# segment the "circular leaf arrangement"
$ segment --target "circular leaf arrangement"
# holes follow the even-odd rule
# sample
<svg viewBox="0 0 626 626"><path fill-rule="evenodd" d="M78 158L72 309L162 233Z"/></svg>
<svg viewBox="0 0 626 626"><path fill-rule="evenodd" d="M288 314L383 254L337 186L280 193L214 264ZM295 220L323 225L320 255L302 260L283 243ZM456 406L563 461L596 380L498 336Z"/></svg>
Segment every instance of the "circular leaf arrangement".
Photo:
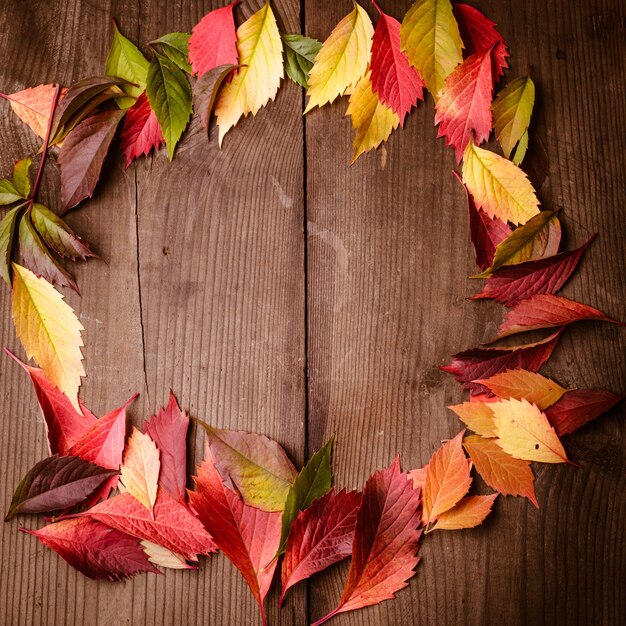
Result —
<svg viewBox="0 0 626 626"><path fill-rule="evenodd" d="M16 334L36 368L7 352L31 378L45 420L51 456L36 463L17 486L6 520L22 514L54 513L50 523L31 533L89 578L117 580L158 568L193 569L198 557L220 551L241 571L265 621L264 601L278 568L283 582L280 604L293 586L337 562L351 557L347 579L336 609L316 622L394 597L415 573L420 539L430 532L476 527L488 516L498 495L525 497L538 507L531 463L570 463L560 439L609 410L622 398L607 391L567 389L539 373L568 325L584 319L619 323L591 306L556 295L575 270L596 236L577 249L560 252L561 228L558 211L541 210L534 188L521 167L527 148L536 89L530 76L519 77L500 88L509 52L494 23L473 7L444 0L417 0L399 23L373 2L378 18L376 26L359 3L341 20L323 43L299 34L281 33L269 2L236 27L236 3L207 13L190 33L169 33L149 43L150 60L116 28L103 76L82 79L68 88L44 84L5 96L15 114L44 142L35 182L30 181L31 157L17 162L11 178L0 181L0 204L9 207L0 224L1 273L11 289ZM439 134L454 151L459 181L467 192L470 232L483 289L474 298L495 300L509 309L493 341L535 329L547 331L539 341L504 347L478 347L458 353L442 368L469 391L469 400L451 407L465 428L438 448L424 467L402 471L399 458L367 479L361 492L335 488L332 479L332 438L298 471L279 444L261 434L219 429L197 419L207 437L207 455L196 471L193 490L187 490L187 434L190 418L171 393L168 405L126 435L126 405L97 419L78 398L82 375L82 325L54 286L79 288L60 260L94 258L91 248L62 219L63 214L93 194L116 133L126 167L165 144L170 160L194 112L210 138L216 125L219 144L243 116L255 115L273 100L285 75L307 91L306 113L349 94L348 111L354 131L353 162L385 141L429 90L434 99ZM57 150L61 181L61 203L54 212L36 201L47 154ZM494 493L468 496L476 472ZM502 153L481 147L494 130Z"/></svg>

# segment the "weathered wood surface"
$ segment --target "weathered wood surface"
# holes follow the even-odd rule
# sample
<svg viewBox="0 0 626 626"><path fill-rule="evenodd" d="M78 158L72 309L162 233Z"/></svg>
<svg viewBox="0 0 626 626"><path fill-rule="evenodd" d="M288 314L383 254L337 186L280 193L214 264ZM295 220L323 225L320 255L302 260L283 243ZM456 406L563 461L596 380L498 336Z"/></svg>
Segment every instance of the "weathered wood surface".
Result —
<svg viewBox="0 0 626 626"><path fill-rule="evenodd" d="M76 271L83 297L67 296L85 325L86 401L99 414L142 391L130 414L136 423L165 401L170 386L190 413L223 426L258 430L278 439L298 463L335 431L337 484L359 488L369 473L400 453L406 467L424 463L441 440L458 432L460 422L443 407L461 398L457 384L436 369L453 353L489 338L499 321L500 307L465 300L475 286L464 277L473 270L462 191L451 175L453 156L435 136L430 97L381 150L348 167L351 135L343 101L302 119L302 92L286 83L275 103L228 134L221 152L192 126L172 163L161 153L125 170L115 158L95 198L68 219L97 248L105 262L91 261ZM569 439L568 450L580 467L543 467L536 472L540 511L520 499L499 499L495 514L480 530L433 534L424 543L418 573L396 601L335 619L335 624L581 624L626 625L626 437L622 407ZM475 3L499 24L512 52L510 78L532 67L539 94L528 163L546 206L563 206L569 245L580 244L595 230L602 234L564 293L623 319L626 315L624 198L626 189L623 155L626 149L626 16L619 0ZM221 556L208 560L198 572L167 572L163 577L141 576L127 583L96 583L75 572L53 553L16 531L20 524L32 528L40 521L23 518L0 526L0 624L12 625L258 624L257 611L241 577ZM71 80L101 72L111 36L111 15L132 40L146 42L167 31L187 30L219 2L23 2L2 0L0 88L7 93L42 82ZM3 360L0 366L0 501L6 510L18 479L46 453L45 436L32 391L19 369ZM626 391L626 333L618 327L588 323L568 331L547 370L566 385ZM291 593L285 610L277 611L275 591L269 599L270 624L305 624L335 606L346 570L342 564ZM282 0L274 3L282 28L324 38L350 8L350 1ZM6 173L15 159L38 150L34 137L15 120L4 103L0 117L0 172ZM10 318L8 291L1 289L2 344L18 350ZM400 18L410 3L382 0L382 7ZM260 6L260 0L248 0L242 10L245 17ZM58 182L51 174L44 185L53 197Z"/></svg>

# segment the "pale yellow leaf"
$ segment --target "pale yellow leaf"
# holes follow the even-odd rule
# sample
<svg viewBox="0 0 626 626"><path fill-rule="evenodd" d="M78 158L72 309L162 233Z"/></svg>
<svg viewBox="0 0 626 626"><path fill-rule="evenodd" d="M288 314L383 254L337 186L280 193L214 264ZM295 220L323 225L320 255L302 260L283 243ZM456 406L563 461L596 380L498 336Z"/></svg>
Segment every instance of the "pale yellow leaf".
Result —
<svg viewBox="0 0 626 626"><path fill-rule="evenodd" d="M282 42L275 17L268 1L261 9L254 14L237 29L237 45L240 67L231 82L224 85L215 108L215 113L219 130L219 142L221 147L224 136L239 120L241 116L254 115L271 100L274 100L284 74L282 52Z"/></svg>
<svg viewBox="0 0 626 626"><path fill-rule="evenodd" d="M142 547L149 560L154 564L164 568L177 569L196 569L186 563L184 556L171 551L164 547L144 539L140 541Z"/></svg>
<svg viewBox="0 0 626 626"><path fill-rule="evenodd" d="M157 495L157 486L160 468L160 456L156 445L149 435L143 433L133 427L132 433L127 443L122 464L120 470L120 481L129 493L152 513Z"/></svg>
<svg viewBox="0 0 626 626"><path fill-rule="evenodd" d="M82 363L82 354L80 348L84 345L80 334L84 329L70 306L63 301L63 297L52 285L29 270L13 262L14 275L12 305L12 315L17 335L25 349L28 357L34 359L52 383L65 393L77 410L81 411L78 401L78 391L84 371Z"/></svg>
<svg viewBox="0 0 626 626"><path fill-rule="evenodd" d="M305 114L317 106L321 106L334 100L345 93L347 89L355 85L366 72L369 62L374 29L368 15L360 5L354 2L354 10L339 22L331 34L324 42L316 57L308 78L309 88L307 92L309 99Z"/></svg>
<svg viewBox="0 0 626 626"><path fill-rule="evenodd" d="M494 416L490 408L490 403L478 402L466 402L458 405L449 406L448 408L455 412L462 421L474 432L484 437L495 437L495 429Z"/></svg>

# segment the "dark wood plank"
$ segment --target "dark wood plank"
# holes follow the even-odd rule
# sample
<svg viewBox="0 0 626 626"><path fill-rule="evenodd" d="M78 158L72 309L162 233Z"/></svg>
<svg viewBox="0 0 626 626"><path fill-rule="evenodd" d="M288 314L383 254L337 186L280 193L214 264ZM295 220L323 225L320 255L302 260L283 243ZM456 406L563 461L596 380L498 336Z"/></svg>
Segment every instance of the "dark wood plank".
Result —
<svg viewBox="0 0 626 626"><path fill-rule="evenodd" d="M352 135L344 101L307 116L307 169L310 450L318 446L333 432L337 432L336 471L338 484L359 488L372 470L389 463L398 451L406 467L425 463L440 441L457 433L461 424L444 406L462 398L457 384L436 369L453 353L490 338L502 316L500 307L465 300L475 287L464 277L473 271L463 193L451 175L453 156L435 136L431 97L383 149L348 167ZM424 541L418 573L396 601L335 619L335 624L624 624L626 612L622 590L625 580L624 408L570 438L569 449L582 468L542 467L536 472L540 512L519 499L500 499L494 516L479 530L433 534ZM540 192L545 202L563 207L569 245L580 244L596 229L602 236L564 294L595 305L616 316L625 316L623 197L626 183L620 156L625 149L623 7L617 2L552 2L472 2L498 23L514 55L508 77L513 78L532 66L539 92L538 113L530 140L545 146L544 158L535 145L529 164L536 179L547 168ZM568 332L547 371L566 384L625 392L624 329L584 324ZM307 34L323 39L351 8L350 2L329 3L307 0L305 8ZM311 616L316 619L336 605L347 569L344 565L317 578L311 586ZM382 7L400 19L410 2L385 2Z"/></svg>

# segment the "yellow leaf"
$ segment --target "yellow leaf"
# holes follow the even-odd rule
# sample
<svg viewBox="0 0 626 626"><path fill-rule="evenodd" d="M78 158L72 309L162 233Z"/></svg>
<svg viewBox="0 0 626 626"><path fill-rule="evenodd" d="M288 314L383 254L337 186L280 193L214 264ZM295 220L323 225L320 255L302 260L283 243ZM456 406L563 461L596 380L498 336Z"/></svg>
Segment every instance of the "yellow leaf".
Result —
<svg viewBox="0 0 626 626"><path fill-rule="evenodd" d="M137 428L133 428L132 434L127 443L123 461L120 470L120 481L129 493L152 513L157 495L157 486L160 468L160 456L156 445L149 435L140 432Z"/></svg>
<svg viewBox="0 0 626 626"><path fill-rule="evenodd" d="M539 203L532 185L523 171L510 161L493 152L477 147L470 141L465 151L462 172L462 177L477 206L482 209L491 217L497 217L504 221L508 221L514 224L523 224L539 212Z"/></svg>
<svg viewBox="0 0 626 626"><path fill-rule="evenodd" d="M20 265L13 263L14 276L12 306L12 315L17 335L26 351L28 358L33 358L53 384L65 393L77 410L81 411L78 401L78 391L84 371L82 364L82 354L80 348L84 345L81 336L82 326L69 305L63 301L63 296L55 290L51 284Z"/></svg>
<svg viewBox="0 0 626 626"><path fill-rule="evenodd" d="M497 442L504 451L516 458L547 463L560 463L567 462L566 454L560 441L545 415L534 405L525 400L517 400L513 399L492 403L490 408L494 414Z"/></svg>
<svg viewBox="0 0 626 626"><path fill-rule="evenodd" d="M401 44L410 62L417 70L435 99L443 86L446 78L458 64L462 63L462 52L463 46L457 23L454 17L450 0L416 0L403 19L401 29Z"/></svg>
<svg viewBox="0 0 626 626"><path fill-rule="evenodd" d="M466 402L461 404L447 407L457 414L460 419L474 432L485 437L495 437L495 428L494 417L490 407L490 403L478 402Z"/></svg>
<svg viewBox="0 0 626 626"><path fill-rule="evenodd" d="M435 524L430 530L457 530L471 528L480 525L491 511L494 502L499 494L491 494L482 496L478 495L464 497L455 507L448 511L441 514Z"/></svg>
<svg viewBox="0 0 626 626"><path fill-rule="evenodd" d="M307 92L309 99L307 106L304 112L308 112L316 106L320 107L327 103L332 102L339 96L343 95L348 88L355 85L366 72L370 58L372 39L374 30L369 16L361 6L354 2L354 10L341 20L323 44L316 57L308 78L309 88Z"/></svg>
<svg viewBox="0 0 626 626"><path fill-rule="evenodd" d="M215 113L219 130L219 141L220 147L226 133L238 122L241 116L256 115L260 108L275 98L283 75L282 42L275 18L268 0L264 6L254 14L237 29L237 44L240 68L230 83L226 84L223 88L215 109Z"/></svg>
<svg viewBox="0 0 626 626"><path fill-rule="evenodd" d="M175 553L164 547L146 540L141 540L140 543L149 560L154 564L164 568L177 569L194 569L192 566L188 565L183 555Z"/></svg>
<svg viewBox="0 0 626 626"><path fill-rule="evenodd" d="M493 121L497 139L506 157L509 158L514 148L526 135L525 144L527 148L527 130L529 126L535 99L535 87L531 78L529 76L519 78L506 85L504 89L500 91L492 105ZM524 148L521 154L516 154L519 163L523 159Z"/></svg>
<svg viewBox="0 0 626 626"><path fill-rule="evenodd" d="M376 148L389 137L392 131L399 126L399 117L393 110L381 102L378 97L373 91L371 83L371 73L369 72L361 78L350 95L349 104L346 114L352 117L352 125L356 132L353 146L355 151L352 160L352 164L362 154Z"/></svg>

